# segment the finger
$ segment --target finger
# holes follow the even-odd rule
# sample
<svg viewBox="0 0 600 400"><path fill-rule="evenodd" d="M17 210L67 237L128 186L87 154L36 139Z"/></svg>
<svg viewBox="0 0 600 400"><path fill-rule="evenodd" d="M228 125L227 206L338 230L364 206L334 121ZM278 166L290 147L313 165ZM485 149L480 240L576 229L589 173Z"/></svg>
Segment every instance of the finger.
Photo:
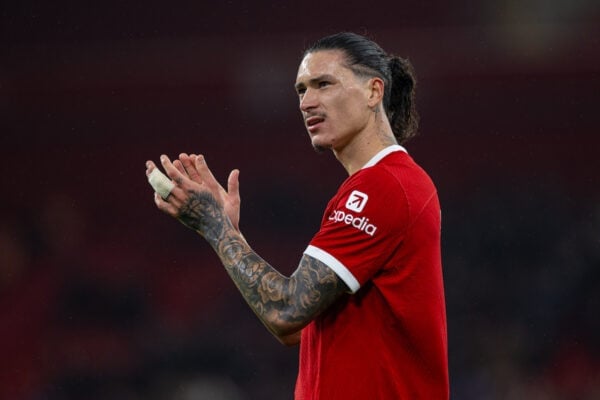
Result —
<svg viewBox="0 0 600 400"><path fill-rule="evenodd" d="M179 155L179 159L182 163L185 168L190 179L200 184L202 181L195 166L195 159L198 157L193 154L188 156L187 154L183 153Z"/></svg>
<svg viewBox="0 0 600 400"><path fill-rule="evenodd" d="M149 176L152 171L153 170L157 167L156 166L153 161L149 160L147 160L145 165L146 167L146 175Z"/></svg>
<svg viewBox="0 0 600 400"><path fill-rule="evenodd" d="M167 199L173 190L175 186L172 180L162 173L160 169L155 166L151 161L147 161L146 165L147 169L146 171L148 182L152 187L156 193L160 194L163 199Z"/></svg>
<svg viewBox="0 0 600 400"><path fill-rule="evenodd" d="M239 190L239 170L237 169L233 169L235 170L232 170L228 178L228 192L229 196L231 196L239 202L240 197Z"/></svg>
<svg viewBox="0 0 600 400"><path fill-rule="evenodd" d="M155 192L154 195L154 201L157 207L158 208L162 211L171 216L176 217L177 213L177 207L173 205L167 201L162 198L159 194Z"/></svg>
<svg viewBox="0 0 600 400"><path fill-rule="evenodd" d="M208 166L203 155L198 155L195 160L195 166L201 180L204 183L211 187L212 190L219 189L223 190L218 182L213 175Z"/></svg>
<svg viewBox="0 0 600 400"><path fill-rule="evenodd" d="M185 176L188 175L188 174L181 161L179 160L175 160L174 159L173 164L181 174Z"/></svg>
<svg viewBox="0 0 600 400"><path fill-rule="evenodd" d="M188 172L184 162L185 158L186 159L190 157L186 154L188 153L180 153L179 155L179 159L174 161L173 160L173 164L177 163L181 163L185 171L185 175L189 176L189 170Z"/></svg>
<svg viewBox="0 0 600 400"><path fill-rule="evenodd" d="M167 156L163 154L160 158L161 163L166 173L172 181L173 180L176 184L180 185L184 182L187 177L178 170L173 164Z"/></svg>

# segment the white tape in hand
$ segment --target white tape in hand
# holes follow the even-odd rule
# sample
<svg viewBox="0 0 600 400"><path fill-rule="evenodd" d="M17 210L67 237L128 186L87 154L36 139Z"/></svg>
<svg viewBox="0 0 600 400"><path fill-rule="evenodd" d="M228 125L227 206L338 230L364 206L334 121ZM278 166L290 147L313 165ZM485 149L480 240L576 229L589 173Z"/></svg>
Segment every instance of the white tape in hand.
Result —
<svg viewBox="0 0 600 400"><path fill-rule="evenodd" d="M155 168L148 177L148 181L155 191L157 193L164 199L168 197L175 185L174 185L172 181L157 168Z"/></svg>

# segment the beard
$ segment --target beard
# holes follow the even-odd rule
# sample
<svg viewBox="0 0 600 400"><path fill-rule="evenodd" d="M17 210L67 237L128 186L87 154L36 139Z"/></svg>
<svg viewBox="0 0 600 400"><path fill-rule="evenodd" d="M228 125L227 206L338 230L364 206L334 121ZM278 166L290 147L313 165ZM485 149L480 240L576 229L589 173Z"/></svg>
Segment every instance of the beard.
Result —
<svg viewBox="0 0 600 400"><path fill-rule="evenodd" d="M332 149L332 145L328 143L322 144L324 143L319 144L317 143L311 142L313 148L316 153L321 154L327 150L328 150Z"/></svg>
<svg viewBox="0 0 600 400"><path fill-rule="evenodd" d="M321 154L327 150L329 148L321 145L313 145L313 149L314 149L316 153Z"/></svg>

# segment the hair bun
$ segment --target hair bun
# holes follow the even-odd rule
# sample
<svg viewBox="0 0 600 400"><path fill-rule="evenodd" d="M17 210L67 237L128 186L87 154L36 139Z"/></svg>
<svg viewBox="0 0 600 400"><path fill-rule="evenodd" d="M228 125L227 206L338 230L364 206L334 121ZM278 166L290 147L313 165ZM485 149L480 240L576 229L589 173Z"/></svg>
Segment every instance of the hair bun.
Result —
<svg viewBox="0 0 600 400"><path fill-rule="evenodd" d="M389 58L389 64L391 79L391 89L388 110L388 117L391 126L398 140L402 143L415 136L417 132L418 124L418 114L416 110L415 97L415 93L416 81L413 68L409 61L400 57L394 56Z"/></svg>

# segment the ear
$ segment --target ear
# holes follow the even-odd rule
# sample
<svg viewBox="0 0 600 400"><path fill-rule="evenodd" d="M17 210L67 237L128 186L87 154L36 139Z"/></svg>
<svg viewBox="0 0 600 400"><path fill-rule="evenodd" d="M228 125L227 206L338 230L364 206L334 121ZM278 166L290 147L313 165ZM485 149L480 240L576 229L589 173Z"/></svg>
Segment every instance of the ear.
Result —
<svg viewBox="0 0 600 400"><path fill-rule="evenodd" d="M369 78L368 85L369 92L368 103L369 107L373 108L383 101L384 93L384 82L381 78L377 77Z"/></svg>

